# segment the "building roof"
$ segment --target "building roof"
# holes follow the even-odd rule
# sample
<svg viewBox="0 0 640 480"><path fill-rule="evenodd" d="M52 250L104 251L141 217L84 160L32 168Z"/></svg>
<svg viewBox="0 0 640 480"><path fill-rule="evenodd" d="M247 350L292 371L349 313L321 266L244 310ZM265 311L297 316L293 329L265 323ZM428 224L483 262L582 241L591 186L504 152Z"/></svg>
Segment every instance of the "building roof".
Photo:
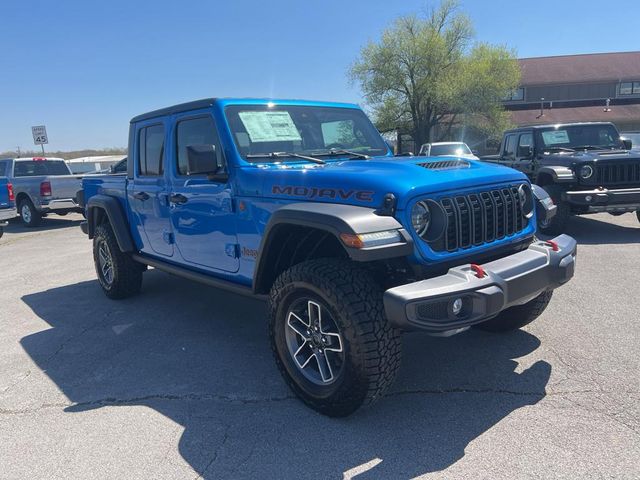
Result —
<svg viewBox="0 0 640 480"><path fill-rule="evenodd" d="M579 83L588 82L602 82L626 80L640 80L640 51L604 53L527 58L519 59L522 74L521 85L525 86L532 85Z"/></svg>
<svg viewBox="0 0 640 480"><path fill-rule="evenodd" d="M630 105L614 105L610 107L610 111L606 113L603 106L545 109L543 117L537 118L540 113L540 109L522 110L510 111L513 124L519 125L550 124L573 122L599 122L603 121L608 122L637 122L640 118L640 104L632 104Z"/></svg>

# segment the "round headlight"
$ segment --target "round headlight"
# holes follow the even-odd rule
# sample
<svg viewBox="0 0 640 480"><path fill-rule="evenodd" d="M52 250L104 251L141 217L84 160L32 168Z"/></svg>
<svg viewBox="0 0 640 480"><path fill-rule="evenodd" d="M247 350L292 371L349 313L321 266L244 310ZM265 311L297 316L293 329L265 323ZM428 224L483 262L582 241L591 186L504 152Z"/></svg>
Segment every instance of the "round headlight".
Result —
<svg viewBox="0 0 640 480"><path fill-rule="evenodd" d="M415 204L412 209L411 214L411 220L413 228L419 236L423 236L429 228L431 217L429 208L426 203L421 201Z"/></svg>
<svg viewBox="0 0 640 480"><path fill-rule="evenodd" d="M580 169L579 173L581 177L581 178L586 179L590 178L593 174L593 168L589 165L585 165L580 168Z"/></svg>

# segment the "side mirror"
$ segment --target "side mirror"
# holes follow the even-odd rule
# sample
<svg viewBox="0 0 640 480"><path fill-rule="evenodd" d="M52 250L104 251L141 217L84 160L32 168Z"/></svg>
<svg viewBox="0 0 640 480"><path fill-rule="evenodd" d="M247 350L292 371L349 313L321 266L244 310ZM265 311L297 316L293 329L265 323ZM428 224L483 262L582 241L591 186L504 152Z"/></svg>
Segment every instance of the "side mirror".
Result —
<svg viewBox="0 0 640 480"><path fill-rule="evenodd" d="M187 175L198 175L200 174L213 175L217 175L221 166L218 161L215 145L207 144L203 145L190 145L186 147L187 157Z"/></svg>
<svg viewBox="0 0 640 480"><path fill-rule="evenodd" d="M622 139L621 139L625 149L627 150L631 150L632 146L632 141L629 139L624 138Z"/></svg>
<svg viewBox="0 0 640 480"><path fill-rule="evenodd" d="M110 174L111 173L114 173L114 165L110 165L108 170Z"/></svg>
<svg viewBox="0 0 640 480"><path fill-rule="evenodd" d="M471 150L471 153L476 156L480 156L479 151L477 150Z"/></svg>
<svg viewBox="0 0 640 480"><path fill-rule="evenodd" d="M531 146L519 146L518 149L518 155L516 155L520 158L529 158L533 156L533 147Z"/></svg>

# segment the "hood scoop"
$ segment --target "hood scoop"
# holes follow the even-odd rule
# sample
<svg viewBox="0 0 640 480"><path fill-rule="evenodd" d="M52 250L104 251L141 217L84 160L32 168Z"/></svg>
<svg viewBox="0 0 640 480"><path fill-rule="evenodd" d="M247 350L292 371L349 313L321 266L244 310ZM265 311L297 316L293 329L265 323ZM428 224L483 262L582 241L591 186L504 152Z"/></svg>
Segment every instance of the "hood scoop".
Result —
<svg viewBox="0 0 640 480"><path fill-rule="evenodd" d="M448 170L470 168L470 162L463 160L443 160L439 161L433 161L418 163L416 165L427 169L434 170Z"/></svg>

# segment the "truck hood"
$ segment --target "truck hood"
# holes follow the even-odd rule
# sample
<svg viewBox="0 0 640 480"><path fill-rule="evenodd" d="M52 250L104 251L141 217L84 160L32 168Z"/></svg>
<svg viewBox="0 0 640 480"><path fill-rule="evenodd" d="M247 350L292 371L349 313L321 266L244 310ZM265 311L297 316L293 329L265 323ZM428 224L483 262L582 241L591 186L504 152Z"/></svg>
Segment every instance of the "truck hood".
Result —
<svg viewBox="0 0 640 480"><path fill-rule="evenodd" d="M398 202L397 207L402 210L414 197L436 195L442 192L512 182L526 181L525 175L512 169L482 162L454 157L375 157L368 160L358 160L330 161L323 165L304 163L263 164L240 167L243 181L237 183L243 186L243 195L281 199L289 201L310 201L379 207L386 193L394 193Z"/></svg>

